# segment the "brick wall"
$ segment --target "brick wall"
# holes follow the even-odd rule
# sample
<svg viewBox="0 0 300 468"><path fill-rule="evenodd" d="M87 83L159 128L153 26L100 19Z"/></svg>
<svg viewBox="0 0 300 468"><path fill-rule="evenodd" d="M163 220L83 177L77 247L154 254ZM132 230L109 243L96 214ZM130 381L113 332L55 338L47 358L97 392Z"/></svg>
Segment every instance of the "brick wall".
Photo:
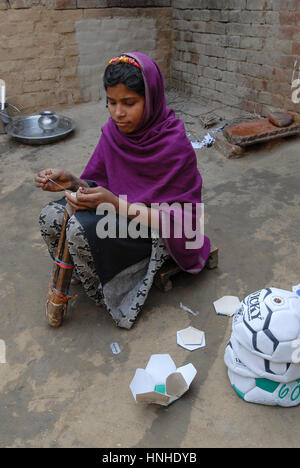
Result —
<svg viewBox="0 0 300 468"><path fill-rule="evenodd" d="M135 18L123 16L124 17L102 18L86 18L76 23L76 37L78 45L79 60L78 71L82 97L84 101L97 101L105 94L102 82L102 77L109 59L117 55L122 51L132 51L136 49L138 44L142 47L142 51L156 60L158 60L156 48L156 20L152 18Z"/></svg>
<svg viewBox="0 0 300 468"><path fill-rule="evenodd" d="M170 72L172 45L172 11L170 7L170 0L147 1L130 0L0 0L0 78L5 80L7 88L7 101L21 108L24 113L33 112L62 105L71 105L85 101L98 100L101 95L103 70L110 56L132 49L145 52L158 61L167 80Z"/></svg>
<svg viewBox="0 0 300 468"><path fill-rule="evenodd" d="M157 60L168 83L191 96L206 98L214 107L225 105L264 115L274 109L299 111L299 105L292 102L291 82L293 77L300 78L300 0L0 0L0 77L7 82L7 94L10 102L28 111L98 99L101 95L101 76L107 59L120 51L136 49L147 53Z"/></svg>
<svg viewBox="0 0 300 468"><path fill-rule="evenodd" d="M214 107L224 104L247 111L265 115L271 110L282 109L299 112L299 104L294 104L291 99L291 85L294 67L300 69L300 0L173 0L174 18L174 39L173 62L171 82L177 88L192 96L200 96L210 101Z"/></svg>
<svg viewBox="0 0 300 468"><path fill-rule="evenodd" d="M167 7L171 6L171 0L0 0L0 9L14 8L19 9L29 8L37 6L49 9L65 9L88 8L92 8L131 7L129 8L138 7Z"/></svg>

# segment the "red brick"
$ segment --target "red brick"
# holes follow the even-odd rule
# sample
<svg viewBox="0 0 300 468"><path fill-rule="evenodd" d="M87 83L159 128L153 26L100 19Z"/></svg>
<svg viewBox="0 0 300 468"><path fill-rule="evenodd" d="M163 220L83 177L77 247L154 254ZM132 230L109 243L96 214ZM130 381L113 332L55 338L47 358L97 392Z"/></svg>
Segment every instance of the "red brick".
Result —
<svg viewBox="0 0 300 468"><path fill-rule="evenodd" d="M280 59L280 60L282 67L288 68L289 70L293 70L295 62L295 57L292 55L288 56L289 55L285 56L281 56Z"/></svg>
<svg viewBox="0 0 300 468"><path fill-rule="evenodd" d="M194 53L191 53L191 58L190 56L191 63L198 65L199 61L199 55Z"/></svg>
<svg viewBox="0 0 300 468"><path fill-rule="evenodd" d="M192 32L188 31L184 33L184 41L187 42L192 42Z"/></svg>
<svg viewBox="0 0 300 468"><path fill-rule="evenodd" d="M292 26L284 26L279 29L279 39L281 39L292 40L294 36L300 32L300 27Z"/></svg>
<svg viewBox="0 0 300 468"><path fill-rule="evenodd" d="M300 43L298 42L293 42L292 45L292 54L295 55L300 56Z"/></svg>
<svg viewBox="0 0 300 468"><path fill-rule="evenodd" d="M75 9L77 8L77 4L76 0L56 0L54 7L56 9Z"/></svg>
<svg viewBox="0 0 300 468"><path fill-rule="evenodd" d="M286 71L281 68L273 68L271 74L267 76L267 74L266 73L266 77L268 80L280 82L284 82L286 79Z"/></svg>
<svg viewBox="0 0 300 468"><path fill-rule="evenodd" d="M287 12L289 11L283 11L285 12L280 12L280 24L283 25L295 25L297 24L296 21L295 13Z"/></svg>

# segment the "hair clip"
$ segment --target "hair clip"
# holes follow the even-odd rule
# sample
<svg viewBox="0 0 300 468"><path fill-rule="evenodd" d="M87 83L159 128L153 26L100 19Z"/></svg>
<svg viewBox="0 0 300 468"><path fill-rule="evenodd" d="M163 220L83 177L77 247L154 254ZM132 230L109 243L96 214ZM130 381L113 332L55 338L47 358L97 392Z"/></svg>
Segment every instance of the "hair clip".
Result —
<svg viewBox="0 0 300 468"><path fill-rule="evenodd" d="M109 65L122 62L123 63L128 63L133 65L141 69L141 67L139 63L134 59L130 57L123 55L124 56L115 57L109 61L108 65Z"/></svg>

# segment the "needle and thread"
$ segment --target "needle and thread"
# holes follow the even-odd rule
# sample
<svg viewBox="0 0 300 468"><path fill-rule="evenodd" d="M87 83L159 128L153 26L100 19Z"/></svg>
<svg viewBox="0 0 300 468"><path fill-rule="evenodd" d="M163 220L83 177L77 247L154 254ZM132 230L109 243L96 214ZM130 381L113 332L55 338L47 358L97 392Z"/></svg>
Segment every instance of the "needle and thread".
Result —
<svg viewBox="0 0 300 468"><path fill-rule="evenodd" d="M48 182L49 181L54 184L57 185L57 186L65 191L67 189L50 178L48 178Z"/></svg>
<svg viewBox="0 0 300 468"><path fill-rule="evenodd" d="M65 191L68 190L66 191L70 191L64 187L58 183L53 180L54 179L48 178L48 182L49 181L54 184L56 185ZM72 196L74 194L76 195L74 195L77 199L77 192L70 192Z"/></svg>

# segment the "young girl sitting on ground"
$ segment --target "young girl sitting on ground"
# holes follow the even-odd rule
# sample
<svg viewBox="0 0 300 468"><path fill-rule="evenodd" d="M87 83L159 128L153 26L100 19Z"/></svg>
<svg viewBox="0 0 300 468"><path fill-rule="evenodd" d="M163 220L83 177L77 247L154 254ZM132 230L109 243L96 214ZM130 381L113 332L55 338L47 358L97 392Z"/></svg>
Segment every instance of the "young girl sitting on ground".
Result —
<svg viewBox="0 0 300 468"><path fill-rule="evenodd" d="M201 202L202 179L198 170L196 156L191 144L186 135L183 122L175 117L174 112L166 106L163 77L156 63L149 56L135 52L122 55L111 60L104 73L104 85L107 95L107 105L111 117L103 127L99 142L80 178L67 171L58 169L47 169L40 172L36 178L36 186L48 191L55 192L61 190L52 180L65 188L65 197L61 200L52 202L43 209L40 216L41 233L48 246L50 254L54 259L60 233L66 202L72 207L74 213L68 222L66 234L70 253L74 264L74 275L82 284L87 295L97 303L104 305L118 326L128 328L132 326L146 299L156 273L170 255L184 271L196 274L204 267L210 253L210 242L206 236L201 235L201 241L188 246L199 226L197 208ZM189 221L194 234L189 235L184 228L179 232L176 228ZM101 235L105 223L111 227L108 237ZM115 212L114 225L108 220ZM169 229L165 229L164 223L169 220ZM76 192L76 198L69 191Z"/></svg>

